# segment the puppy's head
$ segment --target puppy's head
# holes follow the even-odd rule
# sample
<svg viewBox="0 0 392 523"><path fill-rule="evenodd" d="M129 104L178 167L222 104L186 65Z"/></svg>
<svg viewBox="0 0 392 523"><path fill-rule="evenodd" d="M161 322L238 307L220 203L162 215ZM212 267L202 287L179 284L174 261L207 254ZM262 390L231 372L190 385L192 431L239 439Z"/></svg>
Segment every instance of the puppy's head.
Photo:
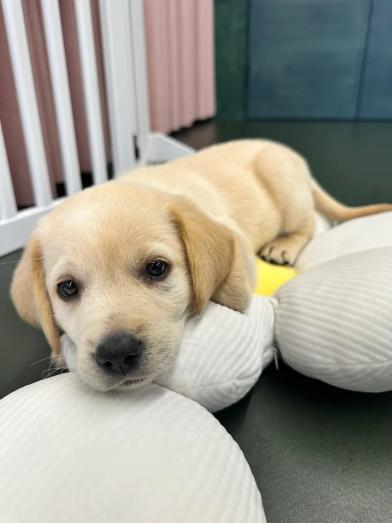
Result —
<svg viewBox="0 0 392 523"><path fill-rule="evenodd" d="M11 294L19 315L28 322L42 328L55 356L61 356L59 332L64 331L76 347L76 367L81 378L93 388L107 390L123 386L136 386L152 380L172 363L178 348L185 320L190 314L201 312L210 298L238 310L244 310L248 303L250 294L246 262L237 239L228 228L209 217L185 198L175 197L136 185L111 183L88 190L69 198L42 221L32 235L14 275Z"/></svg>

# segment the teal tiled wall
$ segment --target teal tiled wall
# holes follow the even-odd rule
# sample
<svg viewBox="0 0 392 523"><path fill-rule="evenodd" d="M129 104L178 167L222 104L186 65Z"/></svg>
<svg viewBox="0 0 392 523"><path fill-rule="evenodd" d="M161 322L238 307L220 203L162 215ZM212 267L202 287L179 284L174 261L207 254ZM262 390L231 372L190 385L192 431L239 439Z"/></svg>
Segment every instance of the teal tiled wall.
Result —
<svg viewBox="0 0 392 523"><path fill-rule="evenodd" d="M363 80L361 96L359 101L358 116L361 119L377 118L382 119L392 119L392 0L374 0L370 20L366 54L363 73Z"/></svg>
<svg viewBox="0 0 392 523"><path fill-rule="evenodd" d="M215 24L216 46L216 69L217 91L217 115L222 119L240 120L246 118L246 78L248 55L247 49L248 27L248 0L215 0Z"/></svg>
<svg viewBox="0 0 392 523"><path fill-rule="evenodd" d="M351 119L355 117L362 61L366 37L370 0L252 0L250 22L248 115L251 119L288 118L332 119L336 118Z"/></svg>
<svg viewBox="0 0 392 523"><path fill-rule="evenodd" d="M375 119L392 119L392 0L216 0L217 79L218 116L222 119L330 119L334 120Z"/></svg>

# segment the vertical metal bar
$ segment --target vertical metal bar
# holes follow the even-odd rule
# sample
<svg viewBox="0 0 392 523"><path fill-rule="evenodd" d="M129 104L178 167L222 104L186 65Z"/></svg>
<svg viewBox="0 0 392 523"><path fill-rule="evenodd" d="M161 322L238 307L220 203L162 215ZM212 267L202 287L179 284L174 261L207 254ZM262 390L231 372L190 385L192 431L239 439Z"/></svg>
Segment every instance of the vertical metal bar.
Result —
<svg viewBox="0 0 392 523"><path fill-rule="evenodd" d="M87 120L90 151L93 167L93 177L95 183L101 183L107 180L107 176L102 116L101 111L96 56L91 14L90 0L74 0L76 15L78 36L81 58L83 86Z"/></svg>
<svg viewBox="0 0 392 523"><path fill-rule="evenodd" d="M11 218L17 214L17 210L11 176L4 141L1 125L0 126L0 218L3 220Z"/></svg>
<svg viewBox="0 0 392 523"><path fill-rule="evenodd" d="M52 202L52 198L45 152L39 115L31 65L21 0L2 0L3 9L8 41L10 49L12 65L14 74L22 122L23 130L27 151L36 206L47 206Z"/></svg>
<svg viewBox="0 0 392 523"><path fill-rule="evenodd" d="M113 155L113 161L115 174L119 174L130 169L135 165L134 138L137 128L136 102L135 98L134 69L131 45L131 34L129 4L128 0L100 0L100 15L103 41L105 72L110 124L111 139Z"/></svg>
<svg viewBox="0 0 392 523"><path fill-rule="evenodd" d="M72 194L81 190L80 169L78 159L77 149L70 94L61 23L58 0L41 0L46 41L48 53L51 79L52 83L58 127L59 131L62 160L67 192L68 194Z"/></svg>
<svg viewBox="0 0 392 523"><path fill-rule="evenodd" d="M131 27L131 37L134 69L133 74L135 85L135 103L137 110L137 128L138 144L140 149L142 161L146 159L148 145L148 135L150 131L149 94L148 88L146 48L145 41L145 28L144 19L143 0L129 0Z"/></svg>

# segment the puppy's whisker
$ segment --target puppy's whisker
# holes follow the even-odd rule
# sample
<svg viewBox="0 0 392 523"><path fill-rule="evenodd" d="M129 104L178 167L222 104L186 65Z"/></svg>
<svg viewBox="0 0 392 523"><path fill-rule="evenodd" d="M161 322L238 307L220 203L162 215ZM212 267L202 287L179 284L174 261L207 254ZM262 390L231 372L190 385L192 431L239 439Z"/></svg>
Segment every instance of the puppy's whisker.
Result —
<svg viewBox="0 0 392 523"><path fill-rule="evenodd" d="M66 367L61 367L59 368L55 368L50 371L48 370L47 374L45 375L45 379L46 379L56 374L57 373L63 373L68 370Z"/></svg>
<svg viewBox="0 0 392 523"><path fill-rule="evenodd" d="M62 356L50 356L43 358L36 361L31 364L30 363L30 367L32 367L42 362L49 360L61 360L62 358Z"/></svg>
<svg viewBox="0 0 392 523"><path fill-rule="evenodd" d="M18 262L19 260L14 260L10 261L2 262L1 261L0 266L6 265L19 263Z"/></svg>
<svg viewBox="0 0 392 523"><path fill-rule="evenodd" d="M49 376L58 370L58 369L55 365L55 361L52 360L49 365L48 369L45 371L43 371L42 376L44 378L51 377Z"/></svg>
<svg viewBox="0 0 392 523"><path fill-rule="evenodd" d="M15 264L16 264L21 260L19 259L15 259L17 260L13 260L2 262L0 262L0 267L4 265ZM34 261L41 261L42 259L43 258L32 257L31 260Z"/></svg>

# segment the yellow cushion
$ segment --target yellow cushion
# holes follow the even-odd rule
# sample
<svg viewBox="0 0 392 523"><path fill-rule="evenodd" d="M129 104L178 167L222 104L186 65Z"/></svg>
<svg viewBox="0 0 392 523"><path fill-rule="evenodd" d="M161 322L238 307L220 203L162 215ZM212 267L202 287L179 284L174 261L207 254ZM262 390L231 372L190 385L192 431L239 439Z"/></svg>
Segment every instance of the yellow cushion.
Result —
<svg viewBox="0 0 392 523"><path fill-rule="evenodd" d="M257 283L255 291L256 295L265 295L270 296L274 294L282 285L296 276L295 270L291 267L274 265L257 258L256 264L257 266Z"/></svg>

